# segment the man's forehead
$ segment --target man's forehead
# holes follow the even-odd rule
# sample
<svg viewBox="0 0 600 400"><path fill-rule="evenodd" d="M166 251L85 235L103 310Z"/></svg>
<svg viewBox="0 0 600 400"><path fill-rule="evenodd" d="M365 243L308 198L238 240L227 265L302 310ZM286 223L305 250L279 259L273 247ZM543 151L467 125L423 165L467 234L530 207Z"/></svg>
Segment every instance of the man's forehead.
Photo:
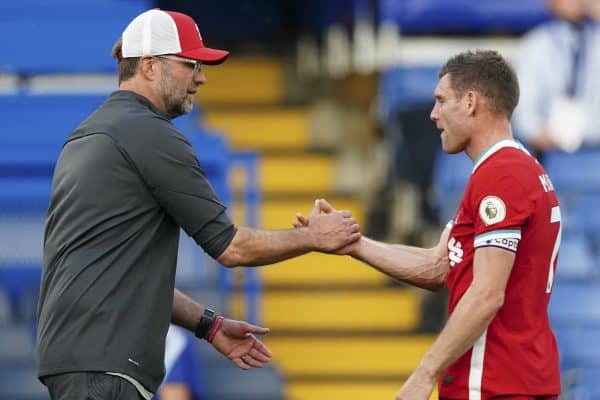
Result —
<svg viewBox="0 0 600 400"><path fill-rule="evenodd" d="M441 94L443 94L449 92L451 88L450 79L448 74L446 74L440 78L434 92L436 95Z"/></svg>

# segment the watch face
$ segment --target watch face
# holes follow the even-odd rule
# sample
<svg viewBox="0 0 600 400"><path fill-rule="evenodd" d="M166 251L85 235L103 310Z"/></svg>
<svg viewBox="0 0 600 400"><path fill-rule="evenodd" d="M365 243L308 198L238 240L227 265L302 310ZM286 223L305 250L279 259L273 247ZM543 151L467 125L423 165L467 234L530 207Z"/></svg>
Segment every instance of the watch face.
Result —
<svg viewBox="0 0 600 400"><path fill-rule="evenodd" d="M215 318L215 313L212 309L205 308L205 309L195 330L195 336L199 338L206 338L207 335L214 322Z"/></svg>

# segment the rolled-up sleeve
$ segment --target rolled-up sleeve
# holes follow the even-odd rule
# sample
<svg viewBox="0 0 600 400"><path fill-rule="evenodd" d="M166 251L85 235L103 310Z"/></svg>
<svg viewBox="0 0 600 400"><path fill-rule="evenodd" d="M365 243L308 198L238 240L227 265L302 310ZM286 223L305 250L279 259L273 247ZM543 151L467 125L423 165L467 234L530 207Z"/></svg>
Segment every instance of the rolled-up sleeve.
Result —
<svg viewBox="0 0 600 400"><path fill-rule="evenodd" d="M145 136L133 146L127 146L127 152L158 203L170 217L210 255L215 259L222 253L232 240L236 230L226 211L226 206L221 203L200 165L195 152L190 143L171 125L160 120L156 125L149 126L139 134Z"/></svg>

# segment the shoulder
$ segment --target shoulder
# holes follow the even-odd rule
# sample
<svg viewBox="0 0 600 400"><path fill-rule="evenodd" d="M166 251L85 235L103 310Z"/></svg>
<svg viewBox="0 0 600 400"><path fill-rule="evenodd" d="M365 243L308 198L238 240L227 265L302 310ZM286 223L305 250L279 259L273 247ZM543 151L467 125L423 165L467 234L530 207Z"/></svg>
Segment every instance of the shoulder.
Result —
<svg viewBox="0 0 600 400"><path fill-rule="evenodd" d="M190 143L182 133L169 121L153 113L148 112L136 115L130 115L122 119L121 126L117 128L119 133L116 139L127 148L136 147L148 149L161 149L165 150L172 149L182 149L191 147Z"/></svg>
<svg viewBox="0 0 600 400"><path fill-rule="evenodd" d="M483 162L475 172L474 176L486 178L491 176L496 177L513 177L517 179L524 176L535 174L541 168L537 160L524 150L517 148L503 148Z"/></svg>
<svg viewBox="0 0 600 400"><path fill-rule="evenodd" d="M504 148L493 155L476 169L471 178L472 182L472 193L476 195L483 193L495 192L511 198L516 198L526 196L531 190L533 185L538 183L539 177L544 172L539 163L534 158L524 151L516 148Z"/></svg>

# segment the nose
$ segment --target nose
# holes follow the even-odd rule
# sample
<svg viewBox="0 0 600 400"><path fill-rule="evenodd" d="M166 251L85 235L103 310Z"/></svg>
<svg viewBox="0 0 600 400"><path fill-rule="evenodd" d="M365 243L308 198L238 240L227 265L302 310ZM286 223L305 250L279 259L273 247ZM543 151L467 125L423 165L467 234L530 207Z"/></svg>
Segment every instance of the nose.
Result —
<svg viewBox="0 0 600 400"><path fill-rule="evenodd" d="M430 118L433 122L437 122L439 118L437 107L437 103L432 109L431 113L430 114Z"/></svg>
<svg viewBox="0 0 600 400"><path fill-rule="evenodd" d="M193 78L195 83L198 84L204 84L206 81L206 76L204 72L205 71L200 70L197 74L195 74Z"/></svg>

